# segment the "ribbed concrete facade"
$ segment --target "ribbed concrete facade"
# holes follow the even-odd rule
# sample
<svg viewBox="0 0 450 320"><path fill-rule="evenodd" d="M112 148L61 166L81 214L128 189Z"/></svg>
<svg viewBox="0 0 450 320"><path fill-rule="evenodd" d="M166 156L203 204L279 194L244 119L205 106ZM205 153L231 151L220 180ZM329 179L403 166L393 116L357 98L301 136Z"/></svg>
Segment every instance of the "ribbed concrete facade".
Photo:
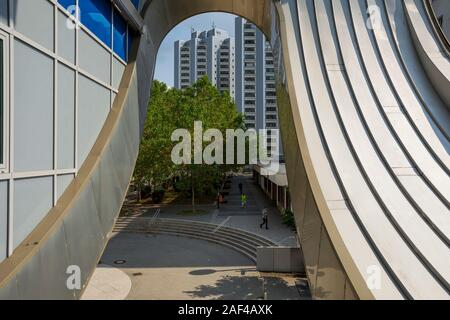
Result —
<svg viewBox="0 0 450 320"><path fill-rule="evenodd" d="M446 0L433 0L433 5L438 21L442 28L447 38L450 38L450 6Z"/></svg>

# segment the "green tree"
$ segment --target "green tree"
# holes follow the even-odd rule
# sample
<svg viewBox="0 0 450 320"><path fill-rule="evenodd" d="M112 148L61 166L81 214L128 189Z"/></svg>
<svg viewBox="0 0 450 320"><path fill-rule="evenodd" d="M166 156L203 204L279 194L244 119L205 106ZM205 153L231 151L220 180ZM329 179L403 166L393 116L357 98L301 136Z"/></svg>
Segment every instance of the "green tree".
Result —
<svg viewBox="0 0 450 320"><path fill-rule="evenodd" d="M191 134L192 139L194 139L194 125L195 121L201 121L203 125L203 130L214 129L220 130L225 138L227 129L232 129L243 128L243 116L237 112L237 108L228 92L221 92L211 84L207 77L203 77L190 87L182 91L179 108L183 111L179 118L178 127L187 129ZM220 183L223 179L225 173L231 171L236 166L224 165L204 165L189 164L181 167L182 175L179 184L180 189L189 194L192 198L193 211L196 212L196 197L201 197L213 194L217 191ZM203 142L203 149L210 143ZM194 149L191 156L194 160ZM224 144L223 151L227 150Z"/></svg>
<svg viewBox="0 0 450 320"><path fill-rule="evenodd" d="M170 157L172 148L171 134L175 128L175 122L173 118L173 111L177 105L179 92L173 89L169 89L164 83L158 81L154 81L152 89L152 94L148 109L148 113L145 124L138 157L134 174L134 181L139 191L145 186L151 186L155 188L161 187L164 183L172 177L175 169Z"/></svg>
<svg viewBox="0 0 450 320"><path fill-rule="evenodd" d="M176 165L172 162L171 155L175 143L171 141L171 136L174 130L179 129L189 130L192 140L190 145L194 146L194 123L200 120L203 124L203 130L218 129L225 137L227 129L244 128L242 115L237 112L237 108L228 92L222 93L210 83L207 77L203 77L190 87L183 90L170 89L163 83L155 81L152 88L152 94L150 102L139 154L134 175L134 181L139 189L150 184L154 188L163 187L175 179L177 180L177 189L192 197L193 212L195 212L196 198L206 196L215 193L225 173L233 170L236 166L222 165L198 165L192 164ZM203 143L204 148L210 143ZM191 157L194 159L193 149ZM222 150L226 150L224 145Z"/></svg>

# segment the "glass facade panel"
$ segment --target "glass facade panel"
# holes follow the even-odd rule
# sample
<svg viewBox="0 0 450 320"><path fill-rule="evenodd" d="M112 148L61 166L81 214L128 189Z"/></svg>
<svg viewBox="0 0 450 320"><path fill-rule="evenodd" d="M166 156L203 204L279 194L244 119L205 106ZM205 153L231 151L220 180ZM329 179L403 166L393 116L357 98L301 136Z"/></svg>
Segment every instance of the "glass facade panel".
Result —
<svg viewBox="0 0 450 320"><path fill-rule="evenodd" d="M127 57L127 26L126 22L122 16L116 11L114 11L114 26L113 30L114 34L113 47L115 53L125 61Z"/></svg>
<svg viewBox="0 0 450 320"><path fill-rule="evenodd" d="M130 51L131 53L131 50L133 42L133 32L130 28L128 31L128 47L127 58L127 62L128 62Z"/></svg>
<svg viewBox="0 0 450 320"><path fill-rule="evenodd" d="M131 0L131 1L136 8L138 9L140 0Z"/></svg>
<svg viewBox="0 0 450 320"><path fill-rule="evenodd" d="M70 7L75 5L76 1L77 0L58 0L58 2L60 5L66 9L69 9Z"/></svg>
<svg viewBox="0 0 450 320"><path fill-rule="evenodd" d="M80 11L81 23L89 29L93 33L104 43L109 47L111 47L111 36L112 14L112 9L110 1L100 0L84 0L79 2Z"/></svg>
<svg viewBox="0 0 450 320"><path fill-rule="evenodd" d="M82 24L107 46L113 49L114 52L126 62L128 58L128 52L131 46L132 40L132 36L127 27L127 22L119 12L113 9L110 0L84 0L79 1L80 13L80 20ZM58 0L58 3L62 6L67 9L75 5L76 1L74 0ZM139 0L132 1L135 7L138 8Z"/></svg>

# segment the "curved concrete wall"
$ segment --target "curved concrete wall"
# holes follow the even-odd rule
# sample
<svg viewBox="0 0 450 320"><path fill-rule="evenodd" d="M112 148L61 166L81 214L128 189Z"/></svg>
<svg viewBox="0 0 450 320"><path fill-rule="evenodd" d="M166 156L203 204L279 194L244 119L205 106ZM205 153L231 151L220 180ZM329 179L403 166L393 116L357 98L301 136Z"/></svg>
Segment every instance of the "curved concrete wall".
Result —
<svg viewBox="0 0 450 320"><path fill-rule="evenodd" d="M433 25L431 22L424 19L422 17L429 14L434 14L433 9L423 0L408 0L403 3L409 27L413 36L414 44L419 54L420 60L435 88L447 105L450 106L450 68L448 64L448 59L450 56L450 47L446 37L442 34L441 41L438 36L438 31L442 32L439 25ZM434 34L436 31L436 37Z"/></svg>
<svg viewBox="0 0 450 320"><path fill-rule="evenodd" d="M145 24L141 37L136 41L131 60L125 70L114 104L94 145L74 179L55 206L10 257L0 265L0 298L78 298L83 289L71 291L66 288L67 266L78 265L82 272L82 283L86 284L102 252L119 211L134 167L158 48L165 35L178 23L195 14L211 11L224 11L240 15L256 23L271 40L279 67L278 90L281 123L290 189L292 195L297 228L304 255L313 296L320 299L356 299L448 298L449 286L449 181L448 114L447 107L427 80L424 70L413 65L418 57L403 14L389 14L390 1L362 0L343 1L281 0L154 0L141 3L141 11ZM366 28L366 12L369 5L379 6L382 19L380 28L372 30Z"/></svg>

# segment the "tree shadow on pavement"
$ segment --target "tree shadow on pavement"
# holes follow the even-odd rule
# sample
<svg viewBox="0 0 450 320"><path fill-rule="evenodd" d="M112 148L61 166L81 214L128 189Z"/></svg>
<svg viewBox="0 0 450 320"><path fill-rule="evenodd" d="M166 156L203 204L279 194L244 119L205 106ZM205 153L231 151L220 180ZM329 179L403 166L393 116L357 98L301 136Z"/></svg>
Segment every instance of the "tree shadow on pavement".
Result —
<svg viewBox="0 0 450 320"><path fill-rule="evenodd" d="M200 285L193 291L187 291L183 292L195 299L224 300L260 300L264 298L263 285L262 279L256 277L226 276L217 281L215 285Z"/></svg>
<svg viewBox="0 0 450 320"><path fill-rule="evenodd" d="M195 299L224 300L261 300L265 299L272 300L276 300L280 299L287 300L309 299L309 291L307 290L302 292L295 284L290 284L282 278L274 277L266 277L228 276L224 276L213 285L200 285L193 291L187 291L183 292Z"/></svg>

